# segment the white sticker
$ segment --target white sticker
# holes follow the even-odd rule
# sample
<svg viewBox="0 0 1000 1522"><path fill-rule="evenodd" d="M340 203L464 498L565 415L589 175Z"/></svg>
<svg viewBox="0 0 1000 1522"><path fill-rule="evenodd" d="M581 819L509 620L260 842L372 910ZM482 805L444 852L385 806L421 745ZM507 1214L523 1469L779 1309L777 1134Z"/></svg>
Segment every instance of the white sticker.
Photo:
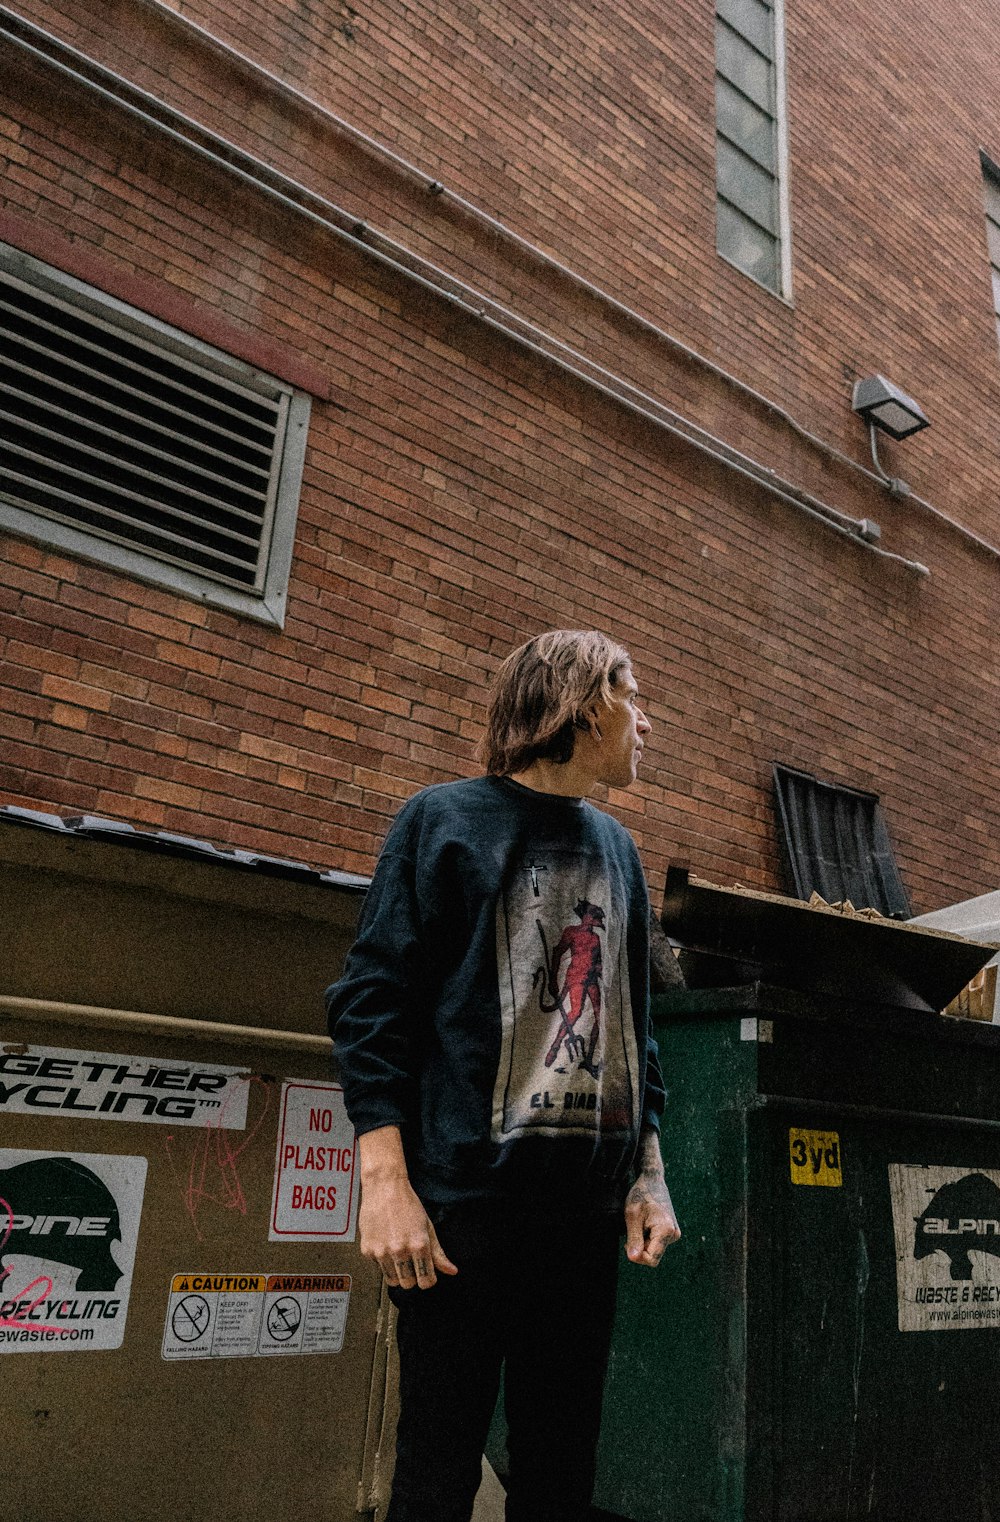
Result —
<svg viewBox="0 0 1000 1522"><path fill-rule="evenodd" d="M1000 1327L1000 1170L903 1164L888 1165L897 1261L898 1318L900 1331L952 1331Z"/></svg>
<svg viewBox="0 0 1000 1522"><path fill-rule="evenodd" d="M210 1120L214 1128L244 1129L246 1125L249 1069L197 1063L174 1058L131 1057L123 1055L7 1043L0 1050L0 1114L36 1114L197 1127Z"/></svg>
<svg viewBox="0 0 1000 1522"><path fill-rule="evenodd" d="M271 1241L353 1240L355 1235L359 1178L356 1166L356 1137L346 1112L342 1090L339 1086L290 1080L283 1083L269 1237Z"/></svg>
<svg viewBox="0 0 1000 1522"><path fill-rule="evenodd" d="M123 1343L147 1167L147 1158L4 1149L0 1151L0 1352L91 1351L118 1348Z"/></svg>
<svg viewBox="0 0 1000 1522"><path fill-rule="evenodd" d="M338 1352L342 1350L351 1286L350 1275L300 1275L267 1273L187 1274L172 1277L161 1354L165 1360L301 1355Z"/></svg>

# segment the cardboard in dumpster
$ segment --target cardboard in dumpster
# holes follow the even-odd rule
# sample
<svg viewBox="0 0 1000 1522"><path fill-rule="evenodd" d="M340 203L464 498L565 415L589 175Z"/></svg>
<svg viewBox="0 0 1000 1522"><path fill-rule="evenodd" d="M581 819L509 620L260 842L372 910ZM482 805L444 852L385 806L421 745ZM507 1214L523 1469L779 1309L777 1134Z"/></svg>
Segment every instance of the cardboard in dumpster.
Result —
<svg viewBox="0 0 1000 1522"><path fill-rule="evenodd" d="M907 923L810 905L798 899L741 888L725 888L690 877L686 868L672 867L668 873L660 920L667 935L682 948L680 962L689 988L733 987L758 982L855 1001L939 1013L999 950L995 944L973 942L949 933Z"/></svg>

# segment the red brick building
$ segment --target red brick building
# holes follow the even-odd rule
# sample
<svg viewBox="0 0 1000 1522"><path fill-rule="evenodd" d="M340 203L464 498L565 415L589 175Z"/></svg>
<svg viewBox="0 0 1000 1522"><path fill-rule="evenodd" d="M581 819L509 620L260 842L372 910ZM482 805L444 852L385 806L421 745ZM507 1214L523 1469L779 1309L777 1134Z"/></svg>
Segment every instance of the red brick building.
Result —
<svg viewBox="0 0 1000 1522"><path fill-rule="evenodd" d="M486 682L503 651L543 626L600 625L629 645L655 732L637 789L610 801L638 836L655 893L671 858L716 881L771 888L783 883L772 765L879 797L913 913L995 887L1000 876L1000 785L997 780L1000 358L990 279L1000 291L1000 220L989 160L999 160L1000 26L990 0L940 7L738 1L706 6L472 5L235 0L23 0L3 11L1 272L9 300L4 400L0 802L67 816L90 813L363 874L398 803L421 785L473 770ZM881 465L909 494L879 480L851 386L879 371L918 399L933 426L904 444L880 439Z"/></svg>

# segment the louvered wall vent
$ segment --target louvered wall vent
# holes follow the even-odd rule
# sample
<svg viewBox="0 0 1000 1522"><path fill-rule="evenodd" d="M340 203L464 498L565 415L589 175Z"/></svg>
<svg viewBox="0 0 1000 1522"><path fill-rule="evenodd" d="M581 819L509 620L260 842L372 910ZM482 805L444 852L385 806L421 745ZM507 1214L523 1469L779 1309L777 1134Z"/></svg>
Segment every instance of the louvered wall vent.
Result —
<svg viewBox="0 0 1000 1522"><path fill-rule="evenodd" d="M245 612L281 622L309 402L289 387L13 251L0 250L0 498L9 527Z"/></svg>
<svg viewBox="0 0 1000 1522"><path fill-rule="evenodd" d="M850 900L857 909L874 908L886 917L910 918L910 907L877 795L820 781L809 774L776 764L773 768L777 809L789 873L795 894L806 901L815 891L830 904Z"/></svg>

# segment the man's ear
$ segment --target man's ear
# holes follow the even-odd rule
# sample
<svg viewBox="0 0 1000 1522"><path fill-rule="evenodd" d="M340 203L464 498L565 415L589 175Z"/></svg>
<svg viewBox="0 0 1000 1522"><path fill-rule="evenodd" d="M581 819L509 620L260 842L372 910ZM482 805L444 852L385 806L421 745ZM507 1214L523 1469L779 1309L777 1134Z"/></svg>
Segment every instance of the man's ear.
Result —
<svg viewBox="0 0 1000 1522"><path fill-rule="evenodd" d="M602 736L599 723L599 711L596 704L585 709L577 721L579 727L592 735L595 739L600 740Z"/></svg>

